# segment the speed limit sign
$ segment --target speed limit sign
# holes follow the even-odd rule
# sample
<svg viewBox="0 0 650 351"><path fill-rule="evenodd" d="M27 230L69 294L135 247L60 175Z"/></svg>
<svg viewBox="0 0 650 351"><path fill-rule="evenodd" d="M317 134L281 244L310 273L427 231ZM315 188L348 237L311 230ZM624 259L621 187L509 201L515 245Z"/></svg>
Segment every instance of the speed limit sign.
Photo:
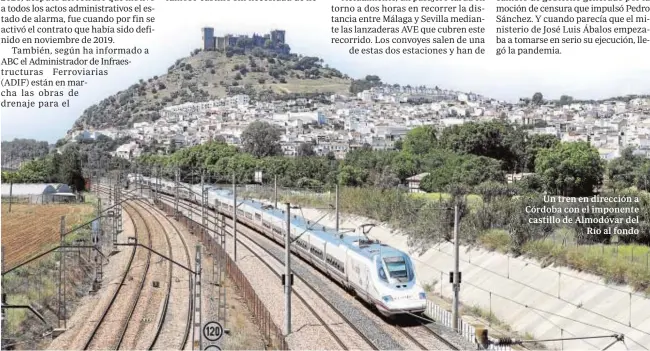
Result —
<svg viewBox="0 0 650 351"><path fill-rule="evenodd" d="M203 334L206 339L210 341L216 341L220 339L222 337L223 333L223 328L218 322L212 321L207 323L206 323L203 329Z"/></svg>

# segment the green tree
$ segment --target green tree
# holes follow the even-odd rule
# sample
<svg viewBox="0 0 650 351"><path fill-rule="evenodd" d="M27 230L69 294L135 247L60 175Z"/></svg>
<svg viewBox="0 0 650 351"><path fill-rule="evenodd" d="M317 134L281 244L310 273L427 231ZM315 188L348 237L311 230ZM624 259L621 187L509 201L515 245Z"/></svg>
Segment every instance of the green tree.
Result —
<svg viewBox="0 0 650 351"><path fill-rule="evenodd" d="M537 105L541 105L543 102L544 101L542 93L538 92L537 92L533 95L532 99L532 103Z"/></svg>
<svg viewBox="0 0 650 351"><path fill-rule="evenodd" d="M75 144L70 146L66 147L61 156L61 163L60 167L61 177L61 181L73 187L77 191L81 191L85 190L85 182L82 174L80 153L78 148Z"/></svg>
<svg viewBox="0 0 650 351"><path fill-rule="evenodd" d="M564 105L571 104L573 101L573 97L566 95L562 95L560 98L559 103L560 105Z"/></svg>
<svg viewBox="0 0 650 351"><path fill-rule="evenodd" d="M591 146L588 142L582 141L578 142L560 143L550 149L543 149L537 154L536 167L536 171L542 178L545 190L553 194L567 196L588 196L593 194L598 187L602 185L604 169L604 163L601 159L597 149Z"/></svg>
<svg viewBox="0 0 650 351"><path fill-rule="evenodd" d="M401 146L403 151L409 153L416 155L422 155L428 153L437 146L437 140L435 130L431 125L417 127L409 131L406 135Z"/></svg>
<svg viewBox="0 0 650 351"><path fill-rule="evenodd" d="M345 165L340 168L339 172L338 181L340 185L347 186L359 186L363 185L366 181L368 177L368 173L364 170L359 168L348 165Z"/></svg>
<svg viewBox="0 0 650 351"><path fill-rule="evenodd" d="M545 149L551 148L558 144L560 141L556 136L547 134L536 134L529 136L525 146L525 150L523 162L525 166L523 171L534 171L535 167L535 162L537 154L540 150Z"/></svg>
<svg viewBox="0 0 650 351"><path fill-rule="evenodd" d="M244 151L249 153L257 157L263 157L281 155L282 151L280 141L282 134L281 129L276 126L272 125L267 122L255 121L248 126L242 133L241 137L241 141Z"/></svg>
<svg viewBox="0 0 650 351"><path fill-rule="evenodd" d="M638 174L635 171L642 166L644 160L642 156L634 156L632 147L627 147L621 151L621 156L610 161L607 166L606 177L610 185L614 189L621 189L630 187L635 184L635 180Z"/></svg>
<svg viewBox="0 0 650 351"><path fill-rule="evenodd" d="M646 161L635 170L635 183L636 187L640 190L649 191L650 189L650 161Z"/></svg>
<svg viewBox="0 0 650 351"><path fill-rule="evenodd" d="M458 153L465 154L471 154L479 156L484 156L502 161L504 170L511 171L516 169L520 159L524 141L523 134L515 129L511 124L498 121L492 121L488 122L476 123L475 122L458 125L444 129L439 141L440 146Z"/></svg>
<svg viewBox="0 0 650 351"><path fill-rule="evenodd" d="M302 157L307 156L314 156L315 154L314 148L312 143L302 142L304 143L300 143L297 149L297 155Z"/></svg>

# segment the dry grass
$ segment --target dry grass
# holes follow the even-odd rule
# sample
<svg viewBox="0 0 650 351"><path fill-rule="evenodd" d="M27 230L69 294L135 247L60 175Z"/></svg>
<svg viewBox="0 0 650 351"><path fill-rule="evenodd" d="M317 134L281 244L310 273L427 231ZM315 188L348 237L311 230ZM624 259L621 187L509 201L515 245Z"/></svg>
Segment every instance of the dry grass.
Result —
<svg viewBox="0 0 650 351"><path fill-rule="evenodd" d="M227 90L221 83L232 85L238 72L234 66L246 66L250 69L249 55L235 55L229 58L219 52L201 52L181 61L185 64L189 64L193 69L189 71L177 68L166 75L162 75L157 79L145 83L147 94L136 99L146 99L151 103L160 102L169 97L171 92L185 89L184 85L190 83L205 91L211 96L227 96ZM340 93L349 91L350 80L339 78L300 79L300 71L287 70L296 76L286 78L286 83L282 83L270 76L267 71L271 66L266 59L254 57L253 60L258 67L265 68L265 72L249 72L236 82L242 87L248 84L252 85L257 91L270 90L279 93L301 93L334 92ZM158 90L158 83L166 84L166 89ZM192 73L192 79L187 79L183 76L188 73ZM208 61L212 62L213 67L207 67ZM289 67L290 63L286 62L284 66ZM264 83L260 83L260 79L264 79ZM213 69L215 73L211 73Z"/></svg>
<svg viewBox="0 0 650 351"><path fill-rule="evenodd" d="M619 284L628 284L638 291L650 294L650 247L641 245L577 245L573 231L560 227L549 239L526 242L521 249L524 255L537 259L543 264L555 264L594 274L603 277L607 282ZM388 193L383 193L375 189L359 188L343 188L340 203L344 212L365 216L392 224L408 231L408 227L398 220L400 216L410 218L411 223L417 223L416 215L403 214L404 206ZM503 253L509 252L512 248L512 240L507 230L493 228L478 235L477 242L486 249ZM291 195L280 193L280 202L287 201L309 207L325 207L333 202L334 195L321 195L304 193ZM437 201L449 199L449 195L442 193L431 193L427 194L409 194L412 201L422 200ZM482 202L481 197L477 195L468 195L469 208L477 208ZM272 199L272 192L256 193L261 198Z"/></svg>
<svg viewBox="0 0 650 351"><path fill-rule="evenodd" d="M628 284L638 291L643 291L650 296L650 248L646 246L633 244L627 245L564 245L553 240L552 239L528 242L524 246L524 253L541 261L570 267L579 271L584 271L602 276L608 282L618 284Z"/></svg>
<svg viewBox="0 0 650 351"><path fill-rule="evenodd" d="M60 254L55 252L44 256L3 276L3 292L7 293L8 303L32 305L48 321L46 326L29 311L17 309L9 310L7 314L7 330L3 330L10 343L15 343L16 349L42 349L50 340L41 335L49 326L56 325L57 282L58 276L57 260ZM66 231L88 221L94 217L94 207L91 203L77 204L31 205L23 204L13 204L10 213L7 204L2 204L2 244L5 250L6 270L13 268L33 257L57 245L60 239L60 216L66 216ZM67 269L68 312L72 312L81 292L86 290L88 278L86 269L89 268L81 261L75 261L75 255L71 254L67 256L74 261ZM88 229L83 229L65 238L68 241L88 233Z"/></svg>
<svg viewBox="0 0 650 351"><path fill-rule="evenodd" d="M60 241L60 216L65 216L67 231L80 224L85 220L89 220L93 213L93 206L89 204L72 204L38 205L13 204L9 214L7 204L2 204L2 242L5 252L5 270L10 269L33 256L54 246Z"/></svg>
<svg viewBox="0 0 650 351"><path fill-rule="evenodd" d="M222 350L262 350L267 348L259 328L256 324L251 313L245 304L245 302L239 294L232 281L229 278L226 283L228 305L226 329L230 329L230 334L224 337Z"/></svg>

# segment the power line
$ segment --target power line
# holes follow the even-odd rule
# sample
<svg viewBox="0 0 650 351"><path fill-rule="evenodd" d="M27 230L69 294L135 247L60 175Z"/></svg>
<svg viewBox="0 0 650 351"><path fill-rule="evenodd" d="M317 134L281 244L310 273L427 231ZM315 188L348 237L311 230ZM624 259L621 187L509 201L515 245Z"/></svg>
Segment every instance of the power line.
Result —
<svg viewBox="0 0 650 351"><path fill-rule="evenodd" d="M619 333L616 331L612 330L578 320L568 317L560 315L556 313L533 307L527 304L516 301L508 297L495 293L492 291L481 287L470 282L465 283L477 289L482 291L487 292L493 295L521 306L527 308L550 314L564 319L585 325L591 327L614 333ZM441 270L414 257L413 260L420 262L432 269L437 271L441 273L445 272ZM638 344L643 347L643 346L632 339L627 337L632 341ZM643 333L648 334L642 331L640 331ZM648 349L644 347L644 349Z"/></svg>
<svg viewBox="0 0 650 351"><path fill-rule="evenodd" d="M556 296L533 287L527 284L525 284L517 280L493 271L489 269L474 263L468 261L462 260L469 264L480 268L501 277L506 278L533 290L537 291L541 293L560 300L565 302L575 307L579 307L584 310L592 313L596 315L620 324L642 332L646 334L650 335L650 333L640 330L625 324L610 317L603 315L599 313L583 307L564 299L560 299ZM438 248L438 252L442 253L449 256L453 255L439 249ZM624 293L628 294L631 292L626 292ZM427 263L420 261L424 264ZM562 272L556 271L554 271L560 273Z"/></svg>

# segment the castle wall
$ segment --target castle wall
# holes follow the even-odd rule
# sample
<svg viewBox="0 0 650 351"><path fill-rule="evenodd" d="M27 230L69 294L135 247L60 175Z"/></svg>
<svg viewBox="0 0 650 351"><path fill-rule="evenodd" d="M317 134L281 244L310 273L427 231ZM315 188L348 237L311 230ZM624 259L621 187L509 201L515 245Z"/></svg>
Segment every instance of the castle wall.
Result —
<svg viewBox="0 0 650 351"><path fill-rule="evenodd" d="M202 38L204 50L216 49L220 50L224 50L228 47L232 47L237 45L237 40L240 38L251 38L254 47L264 47L265 42L270 39L274 44L285 44L285 30L274 30L270 32L270 34L261 35L255 34L251 37L247 35L234 36L229 34L221 37L215 37L213 28L207 27L202 30L203 35Z"/></svg>

